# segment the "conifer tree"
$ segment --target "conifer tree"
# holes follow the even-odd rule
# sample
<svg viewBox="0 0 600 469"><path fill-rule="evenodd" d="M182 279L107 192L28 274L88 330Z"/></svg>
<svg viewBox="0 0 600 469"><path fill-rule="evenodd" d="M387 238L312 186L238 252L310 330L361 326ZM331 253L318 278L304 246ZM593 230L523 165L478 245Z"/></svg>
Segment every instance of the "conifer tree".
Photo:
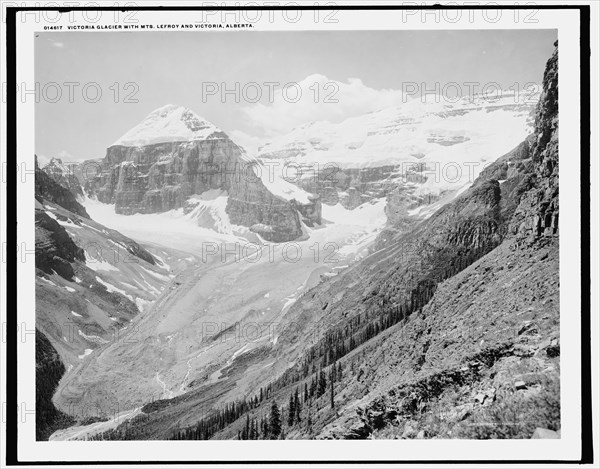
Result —
<svg viewBox="0 0 600 469"><path fill-rule="evenodd" d="M290 394L289 406L288 411L288 421L287 419L288 426L292 426L294 423L296 411L295 408L295 403L293 394Z"/></svg>
<svg viewBox="0 0 600 469"><path fill-rule="evenodd" d="M322 369L319 374L319 380L318 385L317 396L319 397L324 394L327 388L327 382L324 371Z"/></svg>
<svg viewBox="0 0 600 469"><path fill-rule="evenodd" d="M281 424L280 411L276 401L272 401L271 410L269 421L269 435L270 439L277 439L281 432Z"/></svg>
<svg viewBox="0 0 600 469"><path fill-rule="evenodd" d="M300 422L301 420L300 414L301 410L301 404L299 394L299 390L300 389L296 388L294 399L295 414L295 418L297 422Z"/></svg>
<svg viewBox="0 0 600 469"><path fill-rule="evenodd" d="M246 416L246 420L244 428L242 432L243 438L241 438L245 440L249 439L250 429L250 417L248 413Z"/></svg>
<svg viewBox="0 0 600 469"><path fill-rule="evenodd" d="M330 404L332 409L334 409L335 405L334 404L334 381L335 363L332 367L332 369L330 379Z"/></svg>

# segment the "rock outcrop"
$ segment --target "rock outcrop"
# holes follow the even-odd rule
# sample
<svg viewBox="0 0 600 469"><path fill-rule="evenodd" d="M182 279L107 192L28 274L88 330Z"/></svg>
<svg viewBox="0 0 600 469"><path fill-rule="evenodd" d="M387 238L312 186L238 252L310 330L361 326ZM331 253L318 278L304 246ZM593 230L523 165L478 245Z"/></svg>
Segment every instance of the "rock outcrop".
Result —
<svg viewBox="0 0 600 469"><path fill-rule="evenodd" d="M65 165L61 159L57 158L52 158L49 163L41 169L56 182L60 185L66 188L76 197L83 197L83 190L78 178L77 177L74 169L79 165L75 164Z"/></svg>
<svg viewBox="0 0 600 469"><path fill-rule="evenodd" d="M88 218L90 217L84 207L77 201L75 196L68 188L61 185L46 173L39 168L37 156L35 158L35 196L37 200L45 199L55 203L76 214Z"/></svg>
<svg viewBox="0 0 600 469"><path fill-rule="evenodd" d="M306 169L306 177L300 178L295 182L306 191L319 195L324 204L333 206L339 203L348 210L352 210L365 203L385 196L399 186L397 176L400 169L399 165L389 165L378 167L356 168L341 168L333 165L313 173Z"/></svg>
<svg viewBox="0 0 600 469"><path fill-rule="evenodd" d="M35 250L36 268L48 274L55 272L65 279L72 280L74 273L71 263L76 260L85 261L85 257L84 250L75 244L66 231L57 221L52 218L41 208L36 208L35 215Z"/></svg>
<svg viewBox="0 0 600 469"><path fill-rule="evenodd" d="M529 244L536 241L542 237L552 237L558 235L559 200L558 171L558 47L547 63L543 81L543 93L536 109L534 139L531 151L531 155L534 167L534 174L530 182L530 189L525 196L511 224L511 232L516 235L519 242Z"/></svg>

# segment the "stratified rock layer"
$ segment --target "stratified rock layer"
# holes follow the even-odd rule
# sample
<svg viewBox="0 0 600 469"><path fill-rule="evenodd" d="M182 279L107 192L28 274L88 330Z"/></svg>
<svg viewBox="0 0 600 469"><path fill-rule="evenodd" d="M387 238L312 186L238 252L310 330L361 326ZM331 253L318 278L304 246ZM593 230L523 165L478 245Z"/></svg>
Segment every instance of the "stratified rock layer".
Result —
<svg viewBox="0 0 600 469"><path fill-rule="evenodd" d="M226 190L229 196L226 210L233 224L247 226L269 241L279 242L297 239L302 233L300 218L295 206L302 205L276 196L269 192L253 170L253 164L247 161L242 149L221 132L215 132L208 139L185 142L168 142L136 147L115 145L108 148L99 174L86 184L86 190L96 195L101 202L115 204L116 212L121 214L150 213L162 212L183 207L188 197L213 189ZM320 201L316 199L306 206L299 207L304 217L313 222L320 223Z"/></svg>

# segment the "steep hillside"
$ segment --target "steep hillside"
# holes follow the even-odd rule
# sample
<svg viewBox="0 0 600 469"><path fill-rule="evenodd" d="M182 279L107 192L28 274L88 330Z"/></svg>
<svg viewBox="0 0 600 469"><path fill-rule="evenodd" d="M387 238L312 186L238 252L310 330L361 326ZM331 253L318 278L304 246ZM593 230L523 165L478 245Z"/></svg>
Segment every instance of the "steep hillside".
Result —
<svg viewBox="0 0 600 469"><path fill-rule="evenodd" d="M54 409L51 399L61 377L81 365L100 345L119 339L120 335L130 324L132 318L151 304L179 268L186 263L181 255L159 251L152 254L133 240L90 219L86 211L71 192L57 182L45 172L36 167L35 241L36 245L36 346L37 362L36 375L38 390L38 438L47 439L54 429L90 417L81 409L71 408L65 413Z"/></svg>
<svg viewBox="0 0 600 469"><path fill-rule="evenodd" d="M192 260L185 261L178 255L156 250L154 255L132 240L89 219L80 217L46 200L36 208L36 299L37 325L53 343L68 368L76 366L99 345L113 341L138 313L148 307L172 279L176 271Z"/></svg>
<svg viewBox="0 0 600 469"><path fill-rule="evenodd" d="M557 51L547 65L544 77L544 92L537 107L534 139L529 151L533 171L521 184L522 195L501 245L457 275L441 283L429 303L396 330L386 335L376 346L369 344L361 351L360 370L350 382L354 385L356 397L364 383L378 383L365 397L350 406L356 413L346 411L343 416L320 430L321 437L404 437L529 438L537 427L560 430L559 353L558 182ZM344 392L353 395L351 385L343 383Z"/></svg>

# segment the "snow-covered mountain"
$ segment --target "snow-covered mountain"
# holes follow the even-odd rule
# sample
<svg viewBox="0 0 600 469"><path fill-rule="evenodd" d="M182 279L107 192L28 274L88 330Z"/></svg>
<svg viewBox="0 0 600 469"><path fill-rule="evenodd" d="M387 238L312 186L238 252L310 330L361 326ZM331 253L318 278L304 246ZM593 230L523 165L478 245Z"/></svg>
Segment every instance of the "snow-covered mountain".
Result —
<svg viewBox="0 0 600 469"><path fill-rule="evenodd" d="M342 168L375 167L393 164L403 161L426 161L436 157L448 159L447 155L450 150L452 157L460 153L464 158L477 156L477 160L507 151L523 139L531 129L532 121L531 113L540 95L528 96L505 92L500 96L486 96L464 97L454 103L443 101L436 95L431 95L425 100L416 97L405 104L347 119L337 124L323 121L308 123L294 129L289 133L276 138L261 147L258 154L260 158L285 158L308 164L317 163L334 163ZM484 150L486 155L478 155L477 150ZM459 152L451 147L460 148Z"/></svg>
<svg viewBox="0 0 600 469"><path fill-rule="evenodd" d="M151 112L148 116L118 139L112 146L143 146L169 142L186 142L206 139L221 131L216 126L185 107L168 104Z"/></svg>
<svg viewBox="0 0 600 469"><path fill-rule="evenodd" d="M299 237L303 234L301 221L309 225L320 222L320 201L280 178L266 180L267 171L260 171L260 163L252 158L238 145L214 125L186 107L167 105L155 110L108 148L105 158L100 162L100 172L86 182L86 191L103 203L114 204L116 213L126 215L155 213L183 209L190 200L207 200L203 194L221 191L225 201L224 212L219 218L227 217L233 225L241 227L238 231L251 231L269 241L288 241ZM216 226L205 226L218 230Z"/></svg>
<svg viewBox="0 0 600 469"><path fill-rule="evenodd" d="M540 94L526 95L509 91L497 94L466 97L450 102L434 95L413 99L405 104L347 119L340 123L312 122L296 128L287 134L278 137L260 147L257 156L266 164L282 168L281 173L297 175L293 181L308 191L319 193L326 205L341 202L346 208L354 208L367 201L386 196L393 203L400 191L409 190L413 196L409 209L415 209L420 205L466 189L486 166L521 142L532 130L532 112ZM303 168L299 172L284 169L287 165Z"/></svg>

